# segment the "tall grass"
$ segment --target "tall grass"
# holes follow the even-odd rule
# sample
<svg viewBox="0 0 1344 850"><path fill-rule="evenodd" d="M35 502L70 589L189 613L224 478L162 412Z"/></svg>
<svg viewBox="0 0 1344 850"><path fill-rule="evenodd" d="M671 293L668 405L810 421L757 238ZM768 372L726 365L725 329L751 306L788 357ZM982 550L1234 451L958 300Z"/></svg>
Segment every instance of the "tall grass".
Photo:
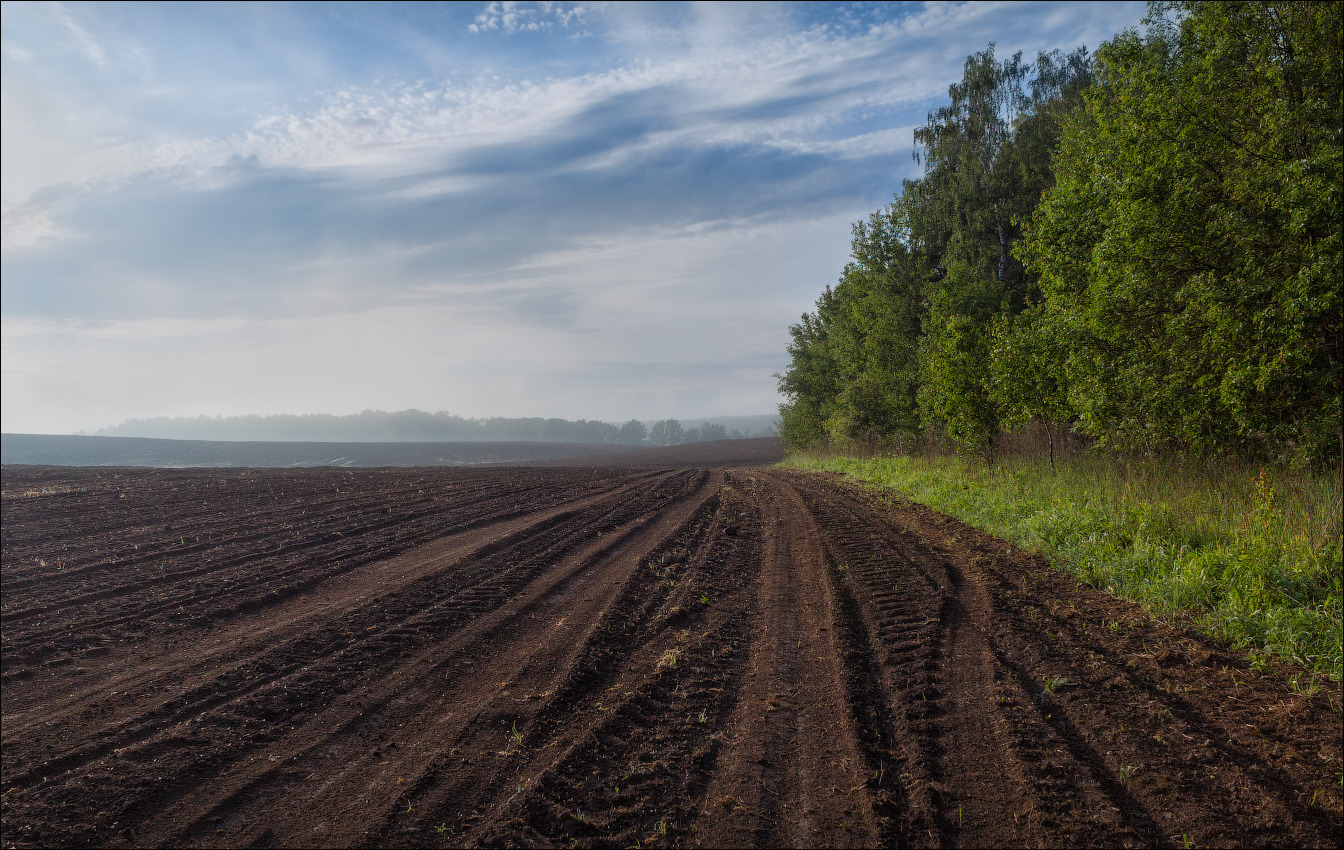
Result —
<svg viewBox="0 0 1344 850"><path fill-rule="evenodd" d="M795 454L785 463L799 468L837 471L882 486L1042 555L1095 587L1141 603L1160 615L1192 617L1204 631L1242 647L1283 657L1338 680L1341 675L1341 603L1344 598L1344 562L1341 557L1341 483L1336 475L1268 470L1235 463L1200 464L1157 458L1134 459L1088 454L1069 459L1053 471L1048 463L1027 457L1004 457L993 464L952 457L859 458Z"/></svg>

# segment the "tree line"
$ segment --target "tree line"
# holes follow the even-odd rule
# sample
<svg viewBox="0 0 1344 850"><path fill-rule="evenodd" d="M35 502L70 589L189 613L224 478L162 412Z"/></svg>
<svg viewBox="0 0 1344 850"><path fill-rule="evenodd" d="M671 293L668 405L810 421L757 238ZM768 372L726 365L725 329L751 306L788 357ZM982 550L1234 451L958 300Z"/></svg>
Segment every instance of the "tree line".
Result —
<svg viewBox="0 0 1344 850"><path fill-rule="evenodd" d="M706 421L695 427L684 428L678 420L661 420L648 425L634 418L620 425L601 421L532 417L465 418L442 410L434 413L411 409L393 412L370 410L351 415L307 414L138 418L93 432L97 436L123 436L232 441L388 442L459 441L514 441L596 443L663 446L722 439L740 439L749 435L719 423ZM763 417L736 417L749 420Z"/></svg>
<svg viewBox="0 0 1344 850"><path fill-rule="evenodd" d="M1222 453L1324 464L1341 458L1342 319L1341 314L1341 4L1231 2L1150 4L1144 33L1127 29L1096 49L998 58L993 45L967 58L962 78L914 136L924 176L904 182L893 203L854 225L851 262L791 331L790 366L780 375L782 435L791 446L840 445L857 440L896 442L943 433L965 450L990 451L999 433L1039 421L1052 442L1067 429L1122 449Z"/></svg>
<svg viewBox="0 0 1344 850"><path fill-rule="evenodd" d="M655 446L669 446L718 440L776 436L774 427L767 426L752 434L744 433L737 428L729 428L722 423L705 421L698 426L684 427L678 419L656 421L647 431L647 442Z"/></svg>

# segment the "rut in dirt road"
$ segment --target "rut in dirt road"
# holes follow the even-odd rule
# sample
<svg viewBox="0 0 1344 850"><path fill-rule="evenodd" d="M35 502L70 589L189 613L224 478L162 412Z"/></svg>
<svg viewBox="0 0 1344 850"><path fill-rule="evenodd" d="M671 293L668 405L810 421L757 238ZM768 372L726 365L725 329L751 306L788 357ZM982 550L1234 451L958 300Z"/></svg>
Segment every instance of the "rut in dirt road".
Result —
<svg viewBox="0 0 1344 850"><path fill-rule="evenodd" d="M3 841L6 846L1178 846L1196 844L1337 846L1340 842L1340 688L1293 688L1292 670L1255 673L1236 653L1158 622L989 537L918 506L893 502L835 478L774 468L631 467L397 471L129 472L6 472L4 538Z"/></svg>
<svg viewBox="0 0 1344 850"><path fill-rule="evenodd" d="M482 616L513 597L517 589L541 573L556 581L555 560L606 532L608 543L649 518L651 512L703 488L704 473L684 472L639 481L595 499L580 500L559 512L544 512L517 527L506 526L455 558L443 558L433 545L389 576L399 559L364 569L363 582L348 587L344 596L301 618L295 628L250 618L214 638L218 653L170 650L157 660L177 669L172 677L157 676L155 670L128 677L111 664L112 689L97 688L64 730L55 727L45 704L23 712L24 697L6 688L6 780L10 787L35 785L67 772L116 775L125 764L153 765L154 779L132 778L137 790L121 802L118 813L138 821L137 836L151 844L174 839L156 832L163 810L176 813L233 784L232 776L254 774L258 748L268 751L261 764L278 763L276 730L284 730L283 740L303 739L306 728L331 722L327 715L312 716L342 693L387 723L387 705L368 701L369 682L381 680L405 658L421 658L458 627L480 625ZM7 738L14 733L39 760L25 764ZM118 790L104 782L90 792L97 798ZM58 734L65 750L50 758L51 743ZM265 641L253 641L251 632L269 631ZM386 699L404 701L406 694L392 693Z"/></svg>
<svg viewBox="0 0 1344 850"><path fill-rule="evenodd" d="M991 537L919 506L879 503L868 491L819 476L785 473L824 529L836 583L854 595L871 656L881 671L883 699L891 709L893 751L906 808L900 843L948 846L1068 846L1220 844L1330 846L1340 839L1339 687L1313 694L1297 690L1287 678L1251 677L1245 660L1197 637L1150 622L1137 607L1098 593Z"/></svg>
<svg viewBox="0 0 1344 850"><path fill-rule="evenodd" d="M827 577L826 558L818 528L790 487L748 486L762 514L764 546L760 584L760 619L738 705L728 725L728 747L706 796L705 813L696 821L690 843L703 846L872 846L882 843L878 821L865 788L866 766L846 702L846 680L842 648L835 633L836 603Z"/></svg>
<svg viewBox="0 0 1344 850"><path fill-rule="evenodd" d="M183 801L161 819L171 825L199 811L187 831L164 832L163 843L211 844L222 828L233 843L324 844L356 834L364 841L388 825L409 789L424 785L449 753L467 748L493 754L502 731L527 725L537 695L552 689L570 667L571 658L632 567L639 552L711 496L716 482L702 472L675 476L649 491L659 502L673 500L656 519L637 492L599 503L599 510L578 514L562 545L539 552L534 561L543 569L534 579L510 592L494 588L480 595L491 605L455 632L436 630L436 636L418 641L414 652L306 722L310 732L274 750L269 757L280 764L244 771L222 789L217 782L198 797ZM276 786L290 786L277 807ZM529 529L527 546L534 549L538 536ZM298 777L321 781L293 782Z"/></svg>

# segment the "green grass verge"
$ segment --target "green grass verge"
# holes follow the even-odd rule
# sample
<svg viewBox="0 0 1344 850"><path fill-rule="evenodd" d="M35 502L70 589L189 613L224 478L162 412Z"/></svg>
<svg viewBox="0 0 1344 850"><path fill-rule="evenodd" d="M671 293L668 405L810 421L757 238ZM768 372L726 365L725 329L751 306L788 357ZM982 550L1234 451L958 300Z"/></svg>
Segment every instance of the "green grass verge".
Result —
<svg viewBox="0 0 1344 850"><path fill-rule="evenodd" d="M1045 557L1095 587L1138 602L1163 617L1192 617L1203 631L1249 650L1253 661L1271 654L1291 659L1311 671L1341 679L1341 603L1344 598L1344 563L1341 559L1341 484L1334 475L1275 473L1236 465L1196 466L1161 460L1132 461L1089 455L1061 463L1053 474L1048 463L1012 457L992 464L950 457L857 458L793 454L784 463L795 468L842 472L903 495Z"/></svg>

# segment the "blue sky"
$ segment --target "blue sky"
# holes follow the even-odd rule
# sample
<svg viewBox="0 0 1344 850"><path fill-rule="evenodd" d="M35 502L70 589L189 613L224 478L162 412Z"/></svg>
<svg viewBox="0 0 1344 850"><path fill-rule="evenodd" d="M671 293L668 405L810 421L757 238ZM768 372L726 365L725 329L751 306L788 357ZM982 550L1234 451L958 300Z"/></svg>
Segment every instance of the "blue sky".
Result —
<svg viewBox="0 0 1344 850"><path fill-rule="evenodd" d="M465 414L622 420L772 412L778 403L772 374L787 365L787 331L846 263L851 223L888 202L904 177L916 176L911 133L944 98L968 54L996 41L999 56L1096 44L1143 17L1143 4L620 4L476 4L120 4L4 3L0 30L3 238L0 329L3 430L62 433L105 426L133 417L419 408Z"/></svg>

